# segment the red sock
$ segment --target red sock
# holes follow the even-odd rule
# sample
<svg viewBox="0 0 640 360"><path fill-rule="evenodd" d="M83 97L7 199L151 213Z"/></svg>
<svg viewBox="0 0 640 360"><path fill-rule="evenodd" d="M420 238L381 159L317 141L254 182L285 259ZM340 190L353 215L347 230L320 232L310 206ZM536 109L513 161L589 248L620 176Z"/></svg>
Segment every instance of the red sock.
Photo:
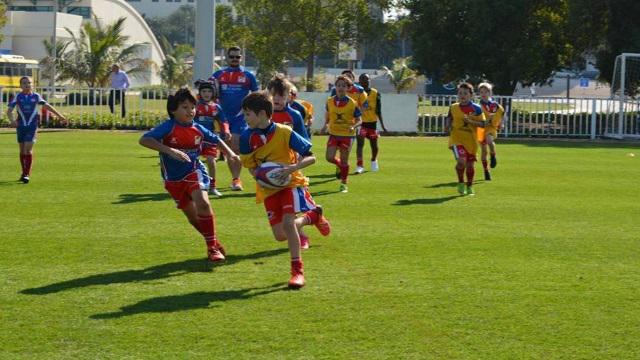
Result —
<svg viewBox="0 0 640 360"><path fill-rule="evenodd" d="M215 224L215 220L213 214L208 216L198 216L198 229L204 238L208 246L212 245L216 241Z"/></svg>
<svg viewBox="0 0 640 360"><path fill-rule="evenodd" d="M210 188L215 189L216 187L216 180L215 178L211 178Z"/></svg>
<svg viewBox="0 0 640 360"><path fill-rule="evenodd" d="M363 167L363 158L359 157L361 158L357 158L357 166L359 167Z"/></svg>
<svg viewBox="0 0 640 360"><path fill-rule="evenodd" d="M23 171L25 175L29 176L31 171L33 159L33 155L31 154L25 154L24 157L24 167Z"/></svg>
<svg viewBox="0 0 640 360"><path fill-rule="evenodd" d="M317 223L319 219L319 215L316 211L310 210L305 213L304 217L309 225L315 224Z"/></svg>
<svg viewBox="0 0 640 360"><path fill-rule="evenodd" d="M457 174L459 183L463 183L464 181L464 167L455 166L457 167L455 167Z"/></svg>
<svg viewBox="0 0 640 360"><path fill-rule="evenodd" d="M485 171L488 171L488 164L487 160L482 160L482 164Z"/></svg>
<svg viewBox="0 0 640 360"><path fill-rule="evenodd" d="M342 165L340 168L340 173L341 179L343 183L346 183L348 175L349 170L349 166L348 164L346 165Z"/></svg>
<svg viewBox="0 0 640 360"><path fill-rule="evenodd" d="M466 168L467 182L467 186L472 186L475 173L475 169L474 166L469 166Z"/></svg>

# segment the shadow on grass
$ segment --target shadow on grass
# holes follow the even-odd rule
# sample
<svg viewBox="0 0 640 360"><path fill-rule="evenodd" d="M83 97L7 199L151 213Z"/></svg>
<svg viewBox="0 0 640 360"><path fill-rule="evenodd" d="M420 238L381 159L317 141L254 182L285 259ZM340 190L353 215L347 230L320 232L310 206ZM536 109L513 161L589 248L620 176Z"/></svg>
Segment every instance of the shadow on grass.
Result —
<svg viewBox="0 0 640 360"><path fill-rule="evenodd" d="M223 191L223 195L222 197L218 197L210 195L210 199L214 199L217 201L228 199L239 198L251 198L256 196L255 192L243 192L233 191L229 188L219 188L217 189Z"/></svg>
<svg viewBox="0 0 640 360"><path fill-rule="evenodd" d="M282 283L278 283L264 287L256 287L244 289L206 292L195 292L187 294L158 297L147 299L131 305L124 306L117 312L96 314L89 317L93 319L112 319L146 313L161 313L183 311L205 308L212 306L217 306L216 303L234 300L245 300L251 298L285 290L287 289L286 284Z"/></svg>
<svg viewBox="0 0 640 360"><path fill-rule="evenodd" d="M10 186L19 185L23 185L23 183L19 180L12 180L8 181L0 181L0 186Z"/></svg>
<svg viewBox="0 0 640 360"><path fill-rule="evenodd" d="M331 178L322 180L315 181L310 179L309 186L313 186L317 185L331 182L336 181L340 181L334 177Z"/></svg>
<svg viewBox="0 0 640 360"><path fill-rule="evenodd" d="M439 204L461 197L459 194L455 196L450 196L438 198L432 198L410 199L405 199L399 200L391 205L397 206L418 205L430 205Z"/></svg>
<svg viewBox="0 0 640 360"><path fill-rule="evenodd" d="M154 193L152 194L119 194L119 201L112 202L112 204L127 204L140 202L157 201L164 201L171 198L168 193Z"/></svg>
<svg viewBox="0 0 640 360"><path fill-rule="evenodd" d="M40 287L21 290L20 294L39 295L45 295L73 289L99 285L107 285L119 283L126 283L139 282L163 279L192 273L211 272L215 266L220 266L231 265L238 262L246 260L255 260L267 257L276 256L280 254L288 252L288 249L284 248L243 255L228 255L225 263L218 265L214 265L205 258L201 259L193 259L154 266L139 270L128 270L94 275L51 284Z"/></svg>
<svg viewBox="0 0 640 360"><path fill-rule="evenodd" d="M312 195L314 197L318 197L323 196L340 193L340 191L339 190L331 191L325 190L321 190L323 191L313 192Z"/></svg>
<svg viewBox="0 0 640 360"><path fill-rule="evenodd" d="M308 177L311 179L336 179L336 175L334 174L321 174L319 175L314 175Z"/></svg>
<svg viewBox="0 0 640 360"><path fill-rule="evenodd" d="M454 188L456 187L458 183L456 182L449 182L447 183L442 183L426 186L423 187L426 188L431 189L438 188ZM484 180L474 180L473 185L478 184L484 182Z"/></svg>

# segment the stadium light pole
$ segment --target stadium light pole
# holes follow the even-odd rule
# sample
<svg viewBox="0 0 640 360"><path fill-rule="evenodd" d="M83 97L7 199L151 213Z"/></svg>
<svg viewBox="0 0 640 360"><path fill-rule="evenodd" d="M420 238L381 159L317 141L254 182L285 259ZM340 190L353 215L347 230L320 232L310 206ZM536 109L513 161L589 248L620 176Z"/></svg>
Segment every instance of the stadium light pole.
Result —
<svg viewBox="0 0 640 360"><path fill-rule="evenodd" d="M52 55L53 59L51 69L50 79L49 102L52 99L55 92L55 81L57 69L56 70L57 52L57 13L59 10L59 0L54 0L53 5L53 25L51 41L52 49Z"/></svg>
<svg viewBox="0 0 640 360"><path fill-rule="evenodd" d="M196 4L196 10L195 53L193 67L193 82L199 79L208 79L211 75L213 71L215 51L215 0L198 0Z"/></svg>

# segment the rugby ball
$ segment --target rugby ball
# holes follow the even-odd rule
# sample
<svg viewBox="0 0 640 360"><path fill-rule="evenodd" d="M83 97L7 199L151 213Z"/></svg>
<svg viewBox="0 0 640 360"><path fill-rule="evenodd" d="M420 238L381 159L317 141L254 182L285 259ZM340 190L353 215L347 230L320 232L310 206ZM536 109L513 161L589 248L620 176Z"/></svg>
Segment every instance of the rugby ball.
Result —
<svg viewBox="0 0 640 360"><path fill-rule="evenodd" d="M274 189L281 189L285 187L290 183L291 179L291 173L281 182L277 177L278 173L283 169L283 165L278 163L272 162L265 162L256 169L255 174L256 182L261 186L265 188Z"/></svg>

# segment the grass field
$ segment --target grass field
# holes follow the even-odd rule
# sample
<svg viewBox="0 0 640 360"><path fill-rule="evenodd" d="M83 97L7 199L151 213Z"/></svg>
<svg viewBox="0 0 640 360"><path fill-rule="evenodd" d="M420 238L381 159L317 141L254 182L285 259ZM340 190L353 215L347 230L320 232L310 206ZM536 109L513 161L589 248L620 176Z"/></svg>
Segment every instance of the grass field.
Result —
<svg viewBox="0 0 640 360"><path fill-rule="evenodd" d="M569 104L564 104L556 102L550 103L536 99L532 101L519 100L513 101L513 110L529 112L555 112L573 109L573 105ZM447 115L450 106L434 105L429 101L423 101L418 104L418 114L441 115Z"/></svg>
<svg viewBox="0 0 640 360"><path fill-rule="evenodd" d="M19 169L15 133L0 132L0 219L0 359L209 359L218 358L241 359L502 359L525 358L554 359L631 359L640 357L640 263L638 182L640 167L637 145L570 142L502 141L499 146L499 164L492 183L478 181L475 197L456 197L452 157L443 138L381 138L381 171L351 177L349 194L340 194L331 168L322 158L326 137L314 137L320 162L307 170L316 202L323 204L335 230L325 239L311 228L312 246L304 255L308 286L299 291L285 290L289 267L285 244L273 242L262 207L255 204L251 192L234 193L212 201L217 216L219 237L228 250L228 262L213 267L206 262L204 245L161 188L156 154L137 145L138 132L41 132L30 185L18 184ZM219 182L229 184L228 171L221 166ZM254 183L244 174L245 185L251 189Z"/></svg>

